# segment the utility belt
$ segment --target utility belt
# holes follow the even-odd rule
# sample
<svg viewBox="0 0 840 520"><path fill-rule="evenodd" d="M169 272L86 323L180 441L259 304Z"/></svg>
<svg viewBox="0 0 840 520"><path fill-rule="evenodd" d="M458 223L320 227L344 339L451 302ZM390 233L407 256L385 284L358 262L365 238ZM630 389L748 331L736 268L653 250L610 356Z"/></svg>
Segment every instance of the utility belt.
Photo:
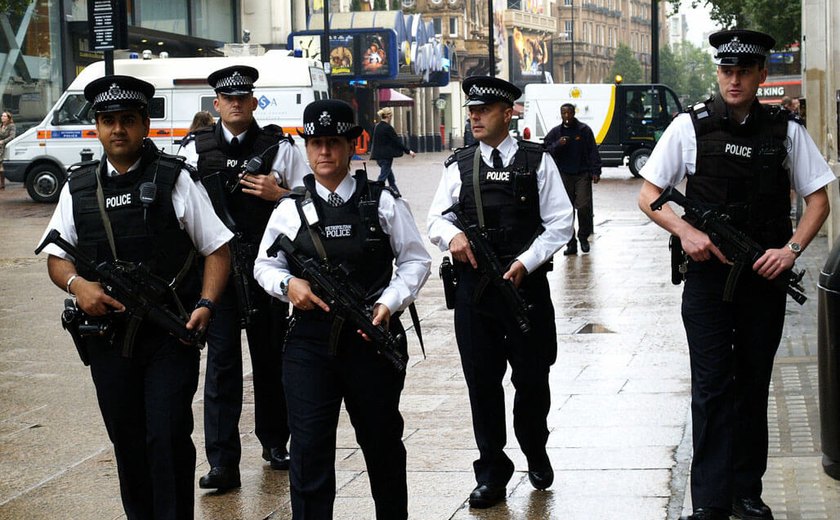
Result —
<svg viewBox="0 0 840 520"><path fill-rule="evenodd" d="M75 300L67 297L64 302L64 309L61 315L62 326L70 334L80 358L85 366L89 366L88 338L100 338L111 344L115 336L115 327L112 319L108 316L96 317L87 315L77 307Z"/></svg>

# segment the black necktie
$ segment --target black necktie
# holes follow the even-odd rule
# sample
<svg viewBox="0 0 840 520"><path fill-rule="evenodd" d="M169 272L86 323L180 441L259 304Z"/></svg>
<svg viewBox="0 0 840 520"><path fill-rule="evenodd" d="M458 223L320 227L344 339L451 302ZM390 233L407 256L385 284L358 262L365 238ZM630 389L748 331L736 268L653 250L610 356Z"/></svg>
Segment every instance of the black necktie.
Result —
<svg viewBox="0 0 840 520"><path fill-rule="evenodd" d="M503 169L504 167L502 160L501 155L498 149L494 148L491 154L494 169Z"/></svg>
<svg viewBox="0 0 840 520"><path fill-rule="evenodd" d="M239 143L238 137L234 136L231 140L230 142L230 146L232 147L236 147L240 144Z"/></svg>
<svg viewBox="0 0 840 520"><path fill-rule="evenodd" d="M338 207L342 205L344 201L343 200L339 195L333 192L331 192L328 196L328 197L327 201L330 206L334 207Z"/></svg>

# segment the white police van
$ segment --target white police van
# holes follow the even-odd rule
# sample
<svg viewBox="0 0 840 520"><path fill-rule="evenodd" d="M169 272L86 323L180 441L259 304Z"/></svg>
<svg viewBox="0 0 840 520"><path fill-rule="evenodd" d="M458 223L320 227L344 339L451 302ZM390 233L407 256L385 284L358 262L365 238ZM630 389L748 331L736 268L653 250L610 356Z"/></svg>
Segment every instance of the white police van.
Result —
<svg viewBox="0 0 840 520"><path fill-rule="evenodd" d="M328 84L321 62L312 59L288 57L288 51L271 50L260 56L204 58L173 58L148 60L122 59L114 61L115 74L134 76L155 85L156 93L149 106L151 124L149 137L162 149L170 154L176 152L197 111L207 110L217 116L213 106L214 92L206 82L206 77L215 70L234 65L248 65L257 68L260 74L253 91L259 105L253 116L260 125L277 124L297 138L297 129L302 130L303 108L312 101L328 97ZM25 183L29 195L36 201L53 202L57 200L69 166L81 160L83 155L95 159L101 157L102 147L98 139L90 106L84 98L83 91L88 83L104 75L104 62L96 62L85 68L62 95L41 123L23 133L7 144L3 163L7 180Z"/></svg>

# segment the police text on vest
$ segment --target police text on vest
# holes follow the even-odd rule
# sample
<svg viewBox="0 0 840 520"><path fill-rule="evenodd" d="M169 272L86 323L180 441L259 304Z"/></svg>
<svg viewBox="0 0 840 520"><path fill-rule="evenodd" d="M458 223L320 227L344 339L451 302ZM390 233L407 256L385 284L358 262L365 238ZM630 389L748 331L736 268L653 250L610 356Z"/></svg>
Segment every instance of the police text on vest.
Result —
<svg viewBox="0 0 840 520"><path fill-rule="evenodd" d="M752 151L752 147L748 146L731 144L727 143L725 146L725 153L728 154L746 158L751 158Z"/></svg>
<svg viewBox="0 0 840 520"><path fill-rule="evenodd" d="M132 197L130 193L125 194L117 195L109 197L105 199L105 204L106 208L114 208L123 206L130 205L132 201Z"/></svg>
<svg viewBox="0 0 840 520"><path fill-rule="evenodd" d="M510 180L510 172L506 171L488 171L486 175L486 181L509 182Z"/></svg>

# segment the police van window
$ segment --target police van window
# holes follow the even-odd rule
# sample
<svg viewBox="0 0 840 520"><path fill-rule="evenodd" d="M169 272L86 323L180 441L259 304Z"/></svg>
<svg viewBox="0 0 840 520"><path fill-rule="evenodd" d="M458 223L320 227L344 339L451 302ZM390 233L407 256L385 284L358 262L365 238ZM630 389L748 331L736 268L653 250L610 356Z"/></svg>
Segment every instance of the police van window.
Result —
<svg viewBox="0 0 840 520"><path fill-rule="evenodd" d="M165 98L161 97L154 97L149 104L149 113L150 119L161 119L165 118Z"/></svg>
<svg viewBox="0 0 840 520"><path fill-rule="evenodd" d="M219 117L219 114L214 107L215 96L202 96L200 99L200 110L208 111L215 117Z"/></svg>
<svg viewBox="0 0 840 520"><path fill-rule="evenodd" d="M56 125L90 125L95 123L90 103L86 101L83 94L72 94L67 97L62 105L54 113L52 124Z"/></svg>

